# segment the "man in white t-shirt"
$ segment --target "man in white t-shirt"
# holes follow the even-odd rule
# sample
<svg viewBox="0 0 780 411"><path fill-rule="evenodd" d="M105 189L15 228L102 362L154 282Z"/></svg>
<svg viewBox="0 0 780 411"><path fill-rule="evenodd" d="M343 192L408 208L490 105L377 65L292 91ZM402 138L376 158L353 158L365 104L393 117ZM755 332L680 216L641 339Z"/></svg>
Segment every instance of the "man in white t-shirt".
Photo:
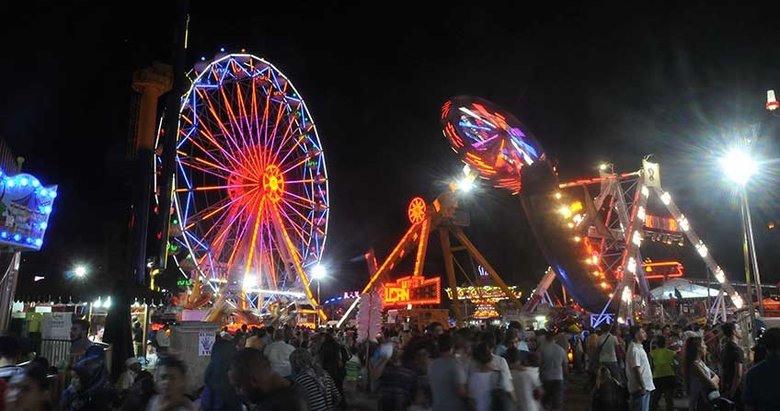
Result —
<svg viewBox="0 0 780 411"><path fill-rule="evenodd" d="M647 335L644 329L639 326L635 325L630 328L631 342L626 354L626 363L627 387L630 394L630 411L649 411L652 392L655 388L653 383L652 372L648 358L642 344L646 341Z"/></svg>
<svg viewBox="0 0 780 411"><path fill-rule="evenodd" d="M597 355L599 364L608 368L613 378L622 383L625 383L624 375L623 372L618 365L617 352L619 348L618 339L612 332L611 326L604 324L602 327L602 333L598 338L595 355Z"/></svg>
<svg viewBox="0 0 780 411"><path fill-rule="evenodd" d="M292 373L290 358L291 354L296 348L284 341L285 334L284 329L276 329L274 332L274 341L265 347L263 353L268 359L273 370L283 377L289 377Z"/></svg>
<svg viewBox="0 0 780 411"><path fill-rule="evenodd" d="M546 410L561 410L563 406L564 395L563 390L563 384L564 376L568 375L568 362L567 355L563 348L554 342L554 332L548 331L545 338L545 342L539 347L538 351L541 357L540 377L543 385L544 393L542 400L542 404Z"/></svg>

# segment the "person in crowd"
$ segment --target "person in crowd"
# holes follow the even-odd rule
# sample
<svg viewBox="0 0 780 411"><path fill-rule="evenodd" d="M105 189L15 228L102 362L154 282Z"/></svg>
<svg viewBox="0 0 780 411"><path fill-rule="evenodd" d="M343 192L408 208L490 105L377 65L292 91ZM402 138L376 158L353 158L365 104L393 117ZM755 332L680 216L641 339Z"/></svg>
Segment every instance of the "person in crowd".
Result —
<svg viewBox="0 0 780 411"><path fill-rule="evenodd" d="M71 342L70 351L70 364L75 364L84 357L87 350L92 346L92 342L88 338L88 334L90 327L90 323L86 320L78 319L71 322L70 337Z"/></svg>
<svg viewBox="0 0 780 411"><path fill-rule="evenodd" d="M0 336L0 379L7 383L14 376L23 372L23 369L17 366L21 352L21 346L18 339L15 336L8 335L4 336Z"/></svg>
<svg viewBox="0 0 780 411"><path fill-rule="evenodd" d="M5 392L4 401L5 409L17 411L49 411L54 409L50 401L49 389L47 377L47 370L39 365L32 364L22 372L14 375L10 380Z"/></svg>
<svg viewBox="0 0 780 411"><path fill-rule="evenodd" d="M666 339L662 334L656 337L655 347L650 353L650 357L652 369L653 383L656 388L652 395L651 406L651 410L655 411L662 396L664 397L666 406L665 410L672 411L673 407L674 391L676 379L676 374L674 368L674 361L677 354L666 347Z"/></svg>
<svg viewBox="0 0 780 411"><path fill-rule="evenodd" d="M296 349L285 341L285 331L282 329L277 329L274 333L274 341L266 346L263 352L270 362L273 370L281 376L286 377L290 376L292 372L289 360L290 354Z"/></svg>
<svg viewBox="0 0 780 411"><path fill-rule="evenodd" d="M453 337L447 334L442 334L438 339L438 345L439 353L438 357L432 360L428 368L428 378L431 389L433 411L466 411L468 406L467 385L467 377L464 369L454 356L454 341Z"/></svg>
<svg viewBox="0 0 780 411"><path fill-rule="evenodd" d="M167 355L158 361L155 377L155 385L157 394L151 398L147 407L147 411L194 411L197 409L186 395L186 367L185 363L172 355Z"/></svg>
<svg viewBox="0 0 780 411"><path fill-rule="evenodd" d="M416 350L409 345L413 342L409 341L402 351L394 348L389 359L385 358L386 354L381 358L375 371L378 375L379 410L384 411L396 411L405 410L410 406L417 395L418 381L418 372L415 366L415 360Z"/></svg>
<svg viewBox="0 0 780 411"><path fill-rule="evenodd" d="M630 407L631 411L649 411L652 393L655 389L651 367L643 345L647 339L647 333L645 329L639 326L635 325L629 329L629 336L631 339L626 356L626 365L627 387L630 397Z"/></svg>
<svg viewBox="0 0 780 411"><path fill-rule="evenodd" d="M333 411L341 401L341 394L337 388L333 378L318 365L314 361L308 350L304 348L298 348L290 355L290 360L293 376L293 380L300 388L304 392L309 411Z"/></svg>
<svg viewBox="0 0 780 411"><path fill-rule="evenodd" d="M136 377L138 373L142 371L142 368L139 360L135 357L130 357L125 362L125 370L120 375L114 387L121 393L128 391L133 384Z"/></svg>
<svg viewBox="0 0 780 411"><path fill-rule="evenodd" d="M618 337L614 334L614 330L610 325L604 324L602 326L602 333L599 337L595 357L598 361L598 364L605 366L610 369L611 377L621 382L621 384L625 384L624 374L618 364L618 357L617 353L622 350Z"/></svg>
<svg viewBox="0 0 780 411"><path fill-rule="evenodd" d="M519 350L515 348L511 348L506 352L505 357L509 365L516 399L516 405L515 410L520 411L542 411L540 400L544 392L540 378L539 361L538 356L534 353L523 353Z"/></svg>
<svg viewBox="0 0 780 411"><path fill-rule="evenodd" d="M538 351L541 357L540 378L542 382L544 390L544 395L542 398L542 403L547 411L561 410L563 405L563 382L568 373L568 361L566 353L562 347L555 342L555 335L552 331L548 331L545 337L545 342L539 347Z"/></svg>
<svg viewBox="0 0 780 411"><path fill-rule="evenodd" d="M155 338L157 345L157 349L159 353L166 354L170 346L170 326L166 323L161 330L160 328L156 333Z"/></svg>
<svg viewBox="0 0 780 411"><path fill-rule="evenodd" d="M343 383L346 373L346 366L349 356L347 349L337 342L333 336L333 331L331 329L322 336L323 340L319 347L318 360L322 367L333 379L340 394L343 396Z"/></svg>
<svg viewBox="0 0 780 411"><path fill-rule="evenodd" d="M778 375L780 375L780 328L769 328L763 333L762 337L766 355L764 359L748 370L745 377L744 390L742 394L742 401L746 411L759 411L780 410L780 389L778 389Z"/></svg>
<svg viewBox="0 0 780 411"><path fill-rule="evenodd" d="M625 411L628 407L626 391L622 383L613 377L608 366L601 365L596 371L596 376L592 396L591 409L595 411Z"/></svg>
<svg viewBox="0 0 780 411"><path fill-rule="evenodd" d="M490 411L492 398L491 393L494 389L503 389L509 397L514 394L513 386L506 387L502 386L502 370L496 367L492 352L492 347L488 342L482 341L474 347L472 355L474 360L468 375L468 392L472 405L473 411Z"/></svg>
<svg viewBox="0 0 780 411"><path fill-rule="evenodd" d="M711 400L719 395L718 387L720 379L704 362L706 355L706 346L701 337L691 337L686 340L684 357L683 370L686 388L688 395L688 407L689 411L694 411L709 410Z"/></svg>
<svg viewBox="0 0 780 411"><path fill-rule="evenodd" d="M438 338L440 336L444 333L444 329L443 325L439 322L431 322L426 328L426 333L434 338Z"/></svg>
<svg viewBox="0 0 780 411"><path fill-rule="evenodd" d="M204 375L204 387L201 397L201 410L206 411L223 411L238 410L241 405L228 378L228 373L231 362L237 351L235 346L232 341L219 338L215 341L212 347L212 351L210 360Z"/></svg>
<svg viewBox="0 0 780 411"><path fill-rule="evenodd" d="M507 350L512 347L516 348L519 342L519 331L513 328L512 329L508 329L504 335L504 338L502 342L496 346L495 353L497 355L503 357Z"/></svg>
<svg viewBox="0 0 780 411"><path fill-rule="evenodd" d="M259 351L252 349L244 349L237 352L231 363L228 374L230 382L235 388L249 410L269 410L302 411L307 411L306 397L294 383L278 374L272 367L270 361Z"/></svg>
<svg viewBox="0 0 780 411"><path fill-rule="evenodd" d="M350 357L346 364L345 391L353 392L357 389L359 381L361 380L362 366L358 352L358 348L355 346L350 346Z"/></svg>
<svg viewBox="0 0 780 411"><path fill-rule="evenodd" d="M245 348L252 348L257 350L263 352L266 345L264 341L265 333L266 332L264 328L254 328L252 334L246 341Z"/></svg>
<svg viewBox="0 0 780 411"><path fill-rule="evenodd" d="M146 355L144 369L150 372L153 372L156 366L158 359L157 351L154 345L150 341L146 347Z"/></svg>
<svg viewBox="0 0 780 411"><path fill-rule="evenodd" d="M720 385L720 394L740 405L741 403L741 385L744 374L744 352L738 343L740 335L735 324L729 322L722 324L721 328L724 338L719 356L720 364L719 371L721 376Z"/></svg>
<svg viewBox="0 0 780 411"><path fill-rule="evenodd" d="M145 370L140 370L135 376L133 383L124 395L123 400L119 408L120 411L124 411L141 410L145 409L149 401L155 392L154 382L154 378L152 374Z"/></svg>
<svg viewBox="0 0 780 411"><path fill-rule="evenodd" d="M116 394L111 384L108 371L105 362L105 355L102 348L97 346L92 346L84 353L84 357L71 368L71 382L68 388L63 392L61 402L62 409L66 411L86 411L110 409L116 398Z"/></svg>
<svg viewBox="0 0 780 411"><path fill-rule="evenodd" d="M144 331L141 322L136 318L134 318L132 329L132 333L134 348L134 353L137 358L143 356L144 344L143 345L144 337Z"/></svg>

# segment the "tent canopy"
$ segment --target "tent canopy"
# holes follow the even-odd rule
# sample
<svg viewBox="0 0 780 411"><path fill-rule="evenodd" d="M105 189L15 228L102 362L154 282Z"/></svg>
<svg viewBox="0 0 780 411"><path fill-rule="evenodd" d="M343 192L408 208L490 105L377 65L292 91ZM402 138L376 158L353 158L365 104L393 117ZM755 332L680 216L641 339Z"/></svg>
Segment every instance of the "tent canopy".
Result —
<svg viewBox="0 0 780 411"><path fill-rule="evenodd" d="M683 299L706 298L708 297L708 289L709 291L709 296L714 298L718 296L720 290L690 283L689 281L683 279L675 278L667 281L661 286L651 290L651 293L654 299L659 300L669 300L673 295L675 299L680 297L675 292L675 287L679 292Z"/></svg>

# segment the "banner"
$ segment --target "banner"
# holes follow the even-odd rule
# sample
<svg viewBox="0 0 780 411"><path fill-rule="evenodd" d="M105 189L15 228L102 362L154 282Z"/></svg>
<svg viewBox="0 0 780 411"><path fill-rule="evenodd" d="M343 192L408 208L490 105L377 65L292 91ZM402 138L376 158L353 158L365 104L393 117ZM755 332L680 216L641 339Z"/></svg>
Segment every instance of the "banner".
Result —
<svg viewBox="0 0 780 411"><path fill-rule="evenodd" d="M72 317L72 313L68 312L51 312L47 313L43 313L42 338L47 339L66 340L70 340L70 332Z"/></svg>
<svg viewBox="0 0 780 411"><path fill-rule="evenodd" d="M659 164L650 162L644 159L642 162L643 167L644 185L648 187L660 187L660 173Z"/></svg>
<svg viewBox="0 0 780 411"><path fill-rule="evenodd" d="M214 332L199 332L198 344L199 356L211 356L212 348L214 344L216 336Z"/></svg>

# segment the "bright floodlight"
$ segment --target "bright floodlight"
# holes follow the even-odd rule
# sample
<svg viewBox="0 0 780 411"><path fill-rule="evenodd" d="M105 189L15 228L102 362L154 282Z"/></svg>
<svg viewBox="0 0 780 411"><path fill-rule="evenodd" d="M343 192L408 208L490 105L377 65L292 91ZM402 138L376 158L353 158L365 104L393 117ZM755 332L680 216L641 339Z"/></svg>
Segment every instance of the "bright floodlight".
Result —
<svg viewBox="0 0 780 411"><path fill-rule="evenodd" d="M470 192L474 187L474 181L471 177L470 179L468 176L458 180L457 185L458 190L462 191L463 192Z"/></svg>
<svg viewBox="0 0 780 411"><path fill-rule="evenodd" d="M74 272L75 276L81 278L85 277L87 273L87 270L85 266L81 265L75 267Z"/></svg>
<svg viewBox="0 0 780 411"><path fill-rule="evenodd" d="M320 264L316 264L312 269L311 272L312 278L315 280L320 280L327 276L327 271L324 266Z"/></svg>
<svg viewBox="0 0 780 411"><path fill-rule="evenodd" d="M738 148L734 148L729 151L720 161L721 168L728 178L740 185L745 185L749 180L758 170L758 166L755 160L752 159L746 151Z"/></svg>
<svg viewBox="0 0 780 411"><path fill-rule="evenodd" d="M243 285L243 290L248 290L257 288L257 277L253 275L248 275L244 278L242 286Z"/></svg>

